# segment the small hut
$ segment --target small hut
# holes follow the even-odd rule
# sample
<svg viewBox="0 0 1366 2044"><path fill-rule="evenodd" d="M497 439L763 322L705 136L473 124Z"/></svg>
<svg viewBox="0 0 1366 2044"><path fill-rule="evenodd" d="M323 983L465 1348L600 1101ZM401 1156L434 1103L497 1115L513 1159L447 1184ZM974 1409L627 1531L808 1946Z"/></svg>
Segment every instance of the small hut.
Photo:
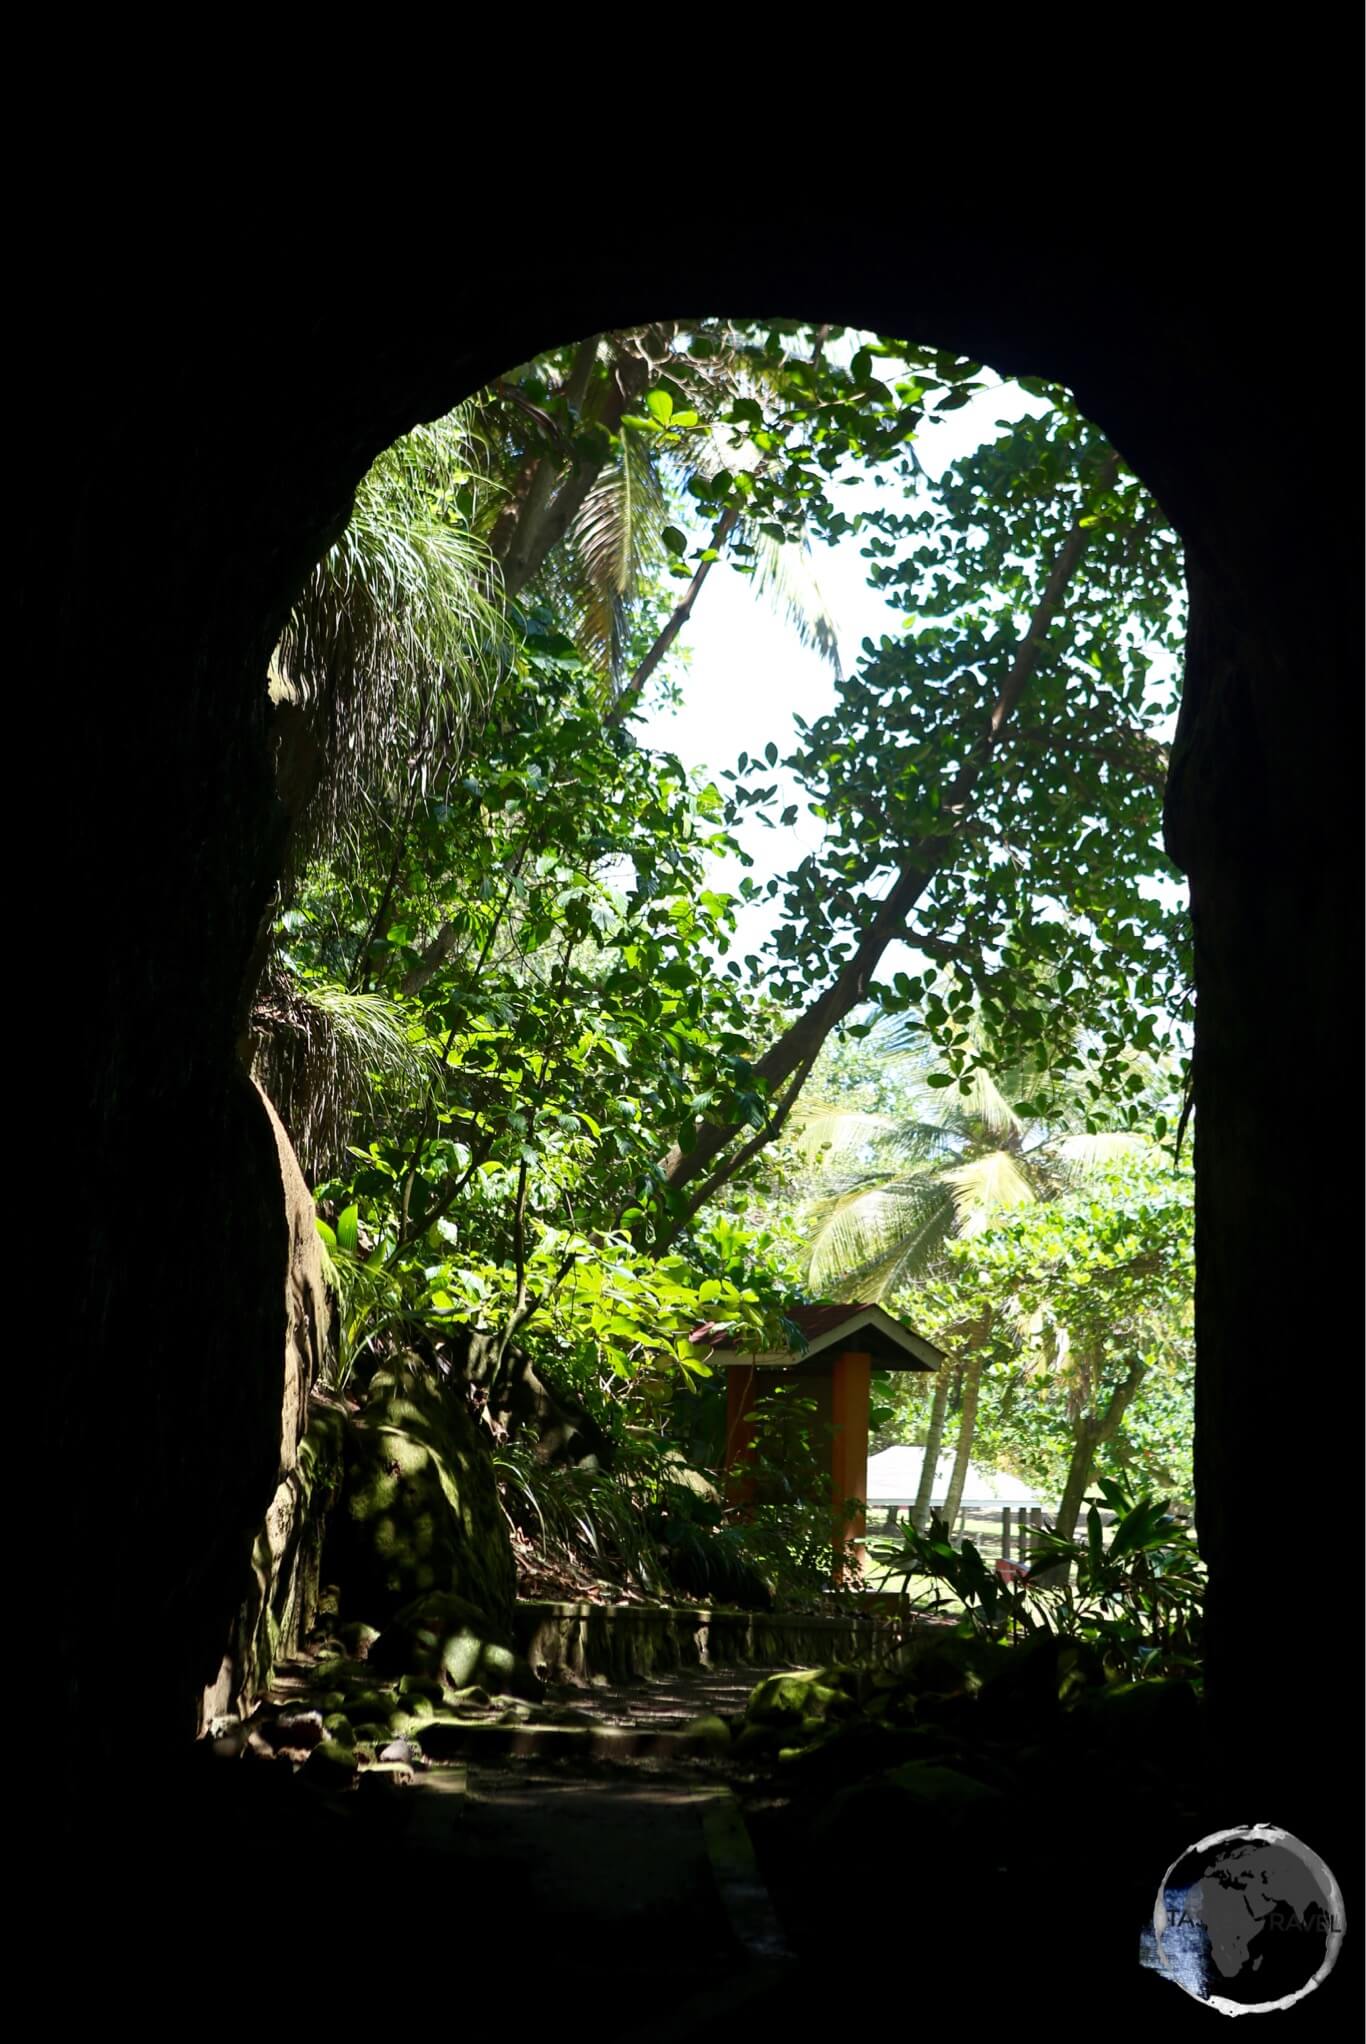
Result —
<svg viewBox="0 0 1366 2044"><path fill-rule="evenodd" d="M801 1346L756 1354L737 1346L744 1337L724 1324L710 1323L693 1331L693 1341L711 1344L727 1373L728 1399L725 1462L731 1496L740 1500L752 1493L743 1467L754 1455L753 1418L758 1399L775 1383L793 1384L814 1401L819 1425L828 1432L833 1496L838 1516L834 1530L836 1546L863 1540L866 1519L870 1381L873 1368L935 1372L945 1360L941 1351L876 1304L794 1305L784 1316L800 1331ZM850 1524L841 1507L855 1501L860 1509Z"/></svg>

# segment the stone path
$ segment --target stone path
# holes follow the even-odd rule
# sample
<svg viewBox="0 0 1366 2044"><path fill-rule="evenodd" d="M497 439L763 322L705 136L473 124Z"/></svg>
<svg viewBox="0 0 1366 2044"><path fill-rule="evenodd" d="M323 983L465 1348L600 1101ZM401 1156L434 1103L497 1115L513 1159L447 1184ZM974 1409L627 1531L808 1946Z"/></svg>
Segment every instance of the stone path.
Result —
<svg viewBox="0 0 1366 2044"><path fill-rule="evenodd" d="M724 1782L700 1769L641 1761L613 1764L506 1759L496 1763L432 1768L395 1793L404 1810L404 1856L478 1870L482 1892L496 1898L495 1924L515 1922L530 1934L526 1964L514 1971L509 2012L514 2029L531 2022L564 2044L580 2036L611 2044L639 2037L659 2044L693 2038L733 2014L786 2001L794 1966L755 1863L743 1820ZM662 1720L696 1715L697 1689L649 1700Z"/></svg>
<svg viewBox="0 0 1366 2044"><path fill-rule="evenodd" d="M549 1686L546 1698L584 1710L602 1725L670 1730L681 1729L699 1715L717 1715L730 1720L742 1713L755 1685L770 1670L750 1667L728 1667L715 1669L686 1669L630 1685L593 1684L589 1685L558 1684Z"/></svg>
<svg viewBox="0 0 1366 2044"><path fill-rule="evenodd" d="M271 1712L284 1719L308 1706L309 1664L285 1666L249 1743L236 1761L201 1750L193 1784L175 1812L163 1864L207 1866L210 1908L172 1876L155 1913L180 1963L212 1967L220 1938L259 1934L265 1895L290 1896L304 1965L315 1942L324 1954L329 1994L354 2017L480 2019L546 2032L559 2044L581 2037L608 2044L720 2034L741 2011L782 2002L794 1969L722 1762L679 1747L676 1736L702 1714L737 1719L763 1668L691 1669L631 1685L554 1684L537 1707L496 1697L451 1744L421 1751L420 1729L407 1744L411 1762L367 1765L339 1791L288 1748L271 1763ZM134 1932L128 1924L113 1941L123 1951Z"/></svg>

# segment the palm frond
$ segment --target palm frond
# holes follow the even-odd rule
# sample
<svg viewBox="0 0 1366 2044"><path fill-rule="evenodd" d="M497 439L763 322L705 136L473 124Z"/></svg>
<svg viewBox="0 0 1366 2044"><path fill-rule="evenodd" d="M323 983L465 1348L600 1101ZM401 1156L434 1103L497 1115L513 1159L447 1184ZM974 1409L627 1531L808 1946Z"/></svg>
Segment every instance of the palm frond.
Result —
<svg viewBox="0 0 1366 2044"><path fill-rule="evenodd" d="M1154 1154L1157 1148L1151 1138L1139 1132L1119 1131L1089 1134L1075 1133L1061 1137L1049 1146L1051 1154L1084 1171L1120 1159Z"/></svg>
<svg viewBox="0 0 1366 2044"><path fill-rule="evenodd" d="M812 1162L823 1150L831 1162L881 1139L890 1139L898 1133L899 1125L895 1117L850 1109L815 1101L808 1106L799 1097L788 1123L790 1141L804 1161Z"/></svg>
<svg viewBox="0 0 1366 2044"><path fill-rule="evenodd" d="M951 1191L959 1235L974 1235L987 1228L1002 1210L1034 1201L1039 1194L1028 1172L1009 1151L995 1150L945 1170L941 1175Z"/></svg>
<svg viewBox="0 0 1366 2044"><path fill-rule="evenodd" d="M810 543L781 542L768 533L746 526L746 536L754 551L754 588L791 627L801 645L817 652L830 666L836 679L843 677L839 648L839 627L821 589Z"/></svg>
<svg viewBox="0 0 1366 2044"><path fill-rule="evenodd" d="M270 697L300 710L319 758L312 791L296 824L296 854L334 848L362 809L364 793L421 783L458 758L472 713L489 699L503 666L506 638L496 564L470 522L451 511L455 491L475 486L478 453L461 411L411 433L382 453L361 483L346 530L313 572L281 635L270 664Z"/></svg>
<svg viewBox="0 0 1366 2044"><path fill-rule="evenodd" d="M848 1274L837 1286L838 1297L876 1303L891 1298L924 1274L947 1238L948 1226L928 1213L921 1224L892 1245L883 1256Z"/></svg>
<svg viewBox="0 0 1366 2044"><path fill-rule="evenodd" d="M375 1109L381 1095L411 1100L425 1089L434 1055L426 1039L414 1033L403 1010L377 993L355 993L337 984L300 982L278 970L271 975L256 1002L252 1017L252 1070L286 1126L310 1184L330 1174L344 1160L354 1118L363 1109Z"/></svg>
<svg viewBox="0 0 1366 2044"><path fill-rule="evenodd" d="M960 1095L967 1117L978 1123L986 1135L997 1139L1020 1135L1024 1124L1010 1104L1001 1086L988 1070L979 1066L970 1076L968 1092Z"/></svg>
<svg viewBox="0 0 1366 2044"><path fill-rule="evenodd" d="M949 1109L938 1123L908 1117L896 1120L879 1147L886 1156L903 1165L958 1158L970 1138L971 1130L955 1112Z"/></svg>
<svg viewBox="0 0 1366 2044"><path fill-rule="evenodd" d="M952 1195L936 1174L927 1172L923 1177L898 1177L852 1185L812 1203L807 1213L812 1227L809 1243L809 1271L812 1284L821 1287L866 1281L886 1265L897 1269L927 1260L946 1238L955 1221Z"/></svg>
<svg viewBox="0 0 1366 2044"><path fill-rule="evenodd" d="M666 519L665 490L643 436L625 427L618 438L617 458L590 490L570 530L570 577L578 593L576 637L583 655L608 679L615 682L620 670L624 640L625 614L632 594L651 567L664 557L661 536Z"/></svg>

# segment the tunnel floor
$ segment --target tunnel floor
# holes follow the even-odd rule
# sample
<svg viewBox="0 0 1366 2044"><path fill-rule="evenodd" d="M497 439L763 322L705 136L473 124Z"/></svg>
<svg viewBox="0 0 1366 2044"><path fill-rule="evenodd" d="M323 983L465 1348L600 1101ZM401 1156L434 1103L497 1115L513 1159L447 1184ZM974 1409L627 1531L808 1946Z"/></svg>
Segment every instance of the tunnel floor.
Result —
<svg viewBox="0 0 1366 2044"><path fill-rule="evenodd" d="M903 1819L890 1857L823 1843L821 1809L726 1752L688 1752L677 1735L703 1713L735 1721L764 1668L688 1670L642 1684L557 1685L531 1720L443 1760L377 1764L340 1793L319 1787L299 1761L217 1758L202 1741L169 1783L150 1769L132 1819L99 1840L109 1849L95 1904L73 1942L71 1916L52 1920L55 1947L80 1951L80 1966L58 1960L73 2013L135 2016L152 2029L239 2032L243 1974L270 1998L298 1998L353 2025L418 2023L596 2041L792 2037L830 2024L908 2029L1057 2014L1114 2038L1209 2034L1210 2012L1137 1964L1135 1928L1144 1900L1117 1873L1129 1855L1123 1817L1099 1814L1109 1790L1095 1784L1097 1854L1081 1862L1054 1837L1037 1837L1005 1807L999 1837L967 1861ZM1300 2035L1334 2034L1326 1996L1292 2012ZM1200 1820L1175 1791L1169 1812L1149 1812L1155 1837ZM637 1750L598 1742L619 1733L644 1735ZM271 1708L289 1708L288 1672ZM1086 1799L1085 1779L1062 1793Z"/></svg>

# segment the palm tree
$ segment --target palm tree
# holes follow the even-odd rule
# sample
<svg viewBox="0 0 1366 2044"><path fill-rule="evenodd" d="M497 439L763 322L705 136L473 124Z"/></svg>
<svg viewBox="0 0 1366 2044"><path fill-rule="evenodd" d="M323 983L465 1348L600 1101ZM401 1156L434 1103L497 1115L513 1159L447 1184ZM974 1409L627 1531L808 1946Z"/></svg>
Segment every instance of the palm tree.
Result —
<svg viewBox="0 0 1366 2044"><path fill-rule="evenodd" d="M1032 1083L1023 1075L977 1068L952 1094L932 1085L934 1060L917 1028L888 1023L871 1038L885 1067L908 1069L907 1112L895 1114L855 1111L830 1103L812 1103L802 1118L797 1147L808 1160L825 1159L826 1182L805 1210L811 1228L808 1273L812 1286L840 1297L877 1301L898 1294L929 1273L949 1239L981 1233L1010 1207L1055 1196L1106 1159L1144 1145L1146 1139L1129 1133L1087 1133L1082 1108L1065 1098L1040 1118L1011 1105ZM985 1351L995 1323L1015 1319L1009 1301L1002 1301L988 1321L965 1322L947 1332L965 1360L944 1365L935 1382L914 1523L926 1524L954 1379L960 1386L959 1427L944 1515L952 1526L960 1506L970 1458ZM983 1031L975 1020L966 1031L976 1050L983 1049Z"/></svg>
<svg viewBox="0 0 1366 2044"><path fill-rule="evenodd" d="M315 1170L334 1164L375 1070L408 1086L418 1075L408 1048L407 1018L365 985L373 941L384 936L417 804L458 767L470 719L513 668L508 601L547 608L605 680L611 717L624 717L685 623L712 562L699 564L685 596L627 674L632 603L671 555L663 537L670 498L692 474L715 479L725 467L762 468L765 455L746 441L734 446L716 423L724 410L762 386L762 369L744 361L724 326L705 365L673 351L673 326L589 338L572 351L547 409L527 399L515 375L430 425L419 426L380 455L360 485L346 529L313 571L272 653L268 676L279 791L289 820L288 865L295 876L310 858L335 857L388 876L345 983L298 982L272 952L279 901L264 915L248 977L238 1039ZM749 543L757 585L838 668L836 634L801 546L781 544L727 512L714 536L717 555L731 539ZM682 437L658 436L632 414L664 371L697 387L708 421ZM420 964L403 991L417 992L430 971ZM449 933L443 926L428 949L436 960Z"/></svg>
<svg viewBox="0 0 1366 2044"><path fill-rule="evenodd" d="M743 335L722 320L684 331L675 322L589 338L560 358L560 375L545 392L542 363L515 371L474 402L483 432L499 447L509 480L488 537L511 597L548 603L585 658L603 677L617 722L632 705L683 627L715 562L740 548L757 588L784 614L802 642L839 666L836 628L819 589L806 543L776 538L734 498L719 515L693 576L683 574L668 518L691 481L714 484L727 473L763 474L774 455L722 420L739 404L758 405L784 367L745 350ZM670 569L688 584L659 629L640 638L636 599ZM662 377L687 394L687 408L677 408L658 386ZM824 347L824 329L816 330L815 355Z"/></svg>
<svg viewBox="0 0 1366 2044"><path fill-rule="evenodd" d="M1028 1116L1010 1102L1031 1084L1023 1075L975 1070L962 1089L932 1088L934 1058L918 1030L896 1023L880 1028L871 1039L885 1066L907 1071L905 1113L873 1113L815 1100L802 1110L796 1145L805 1162L824 1164L823 1184L804 1209L810 1232L808 1274L813 1285L838 1297L879 1300L901 1291L925 1273L948 1238L978 1233L1006 1208L1054 1194L1089 1166L1131 1148L1141 1137L1086 1133L1082 1109L1065 1100L1050 1106L1048 1117Z"/></svg>

